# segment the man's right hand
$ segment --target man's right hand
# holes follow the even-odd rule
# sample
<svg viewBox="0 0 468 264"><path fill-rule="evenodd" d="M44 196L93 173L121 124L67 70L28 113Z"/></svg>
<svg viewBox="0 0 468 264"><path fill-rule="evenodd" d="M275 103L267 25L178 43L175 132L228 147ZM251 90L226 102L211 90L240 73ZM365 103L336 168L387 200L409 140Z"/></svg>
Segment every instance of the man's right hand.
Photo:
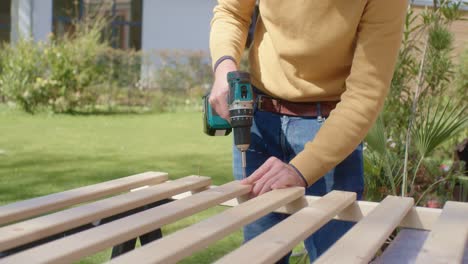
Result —
<svg viewBox="0 0 468 264"><path fill-rule="evenodd" d="M220 117L229 121L229 111L228 109L227 98L229 90L229 85L227 79L227 74L233 71L237 71L237 66L235 62L228 59L221 62L218 66L215 72L215 80L210 94L209 101L210 105L216 112Z"/></svg>

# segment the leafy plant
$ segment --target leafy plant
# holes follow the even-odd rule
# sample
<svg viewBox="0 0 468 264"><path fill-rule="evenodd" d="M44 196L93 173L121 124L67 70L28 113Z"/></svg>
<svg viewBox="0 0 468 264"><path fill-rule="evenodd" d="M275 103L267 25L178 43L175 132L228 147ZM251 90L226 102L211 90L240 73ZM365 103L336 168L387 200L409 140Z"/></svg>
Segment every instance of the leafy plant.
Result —
<svg viewBox="0 0 468 264"><path fill-rule="evenodd" d="M43 47L42 43L37 44L28 39L24 39L17 42L15 46L7 45L0 51L1 68L0 81L0 92L6 97L15 101L27 112L32 113L41 105L47 102L48 98L48 91L44 89L40 84L43 80L38 76L43 76L45 73L44 55L42 51Z"/></svg>
<svg viewBox="0 0 468 264"><path fill-rule="evenodd" d="M465 102L468 101L468 93L465 91L468 91L468 47L467 45L460 55L456 73L456 94L460 95L460 100Z"/></svg>
<svg viewBox="0 0 468 264"><path fill-rule="evenodd" d="M414 168L414 172L410 186L411 187L410 194L414 195L414 184L422 162L427 157L432 154L435 149L456 135L465 128L468 123L468 117L466 114L466 106L462 106L456 105L452 107L450 103L446 103L443 107L439 103L434 110L432 107L427 107L426 112L419 116L419 117L412 129L412 135L414 139L416 149L419 153L419 160Z"/></svg>
<svg viewBox="0 0 468 264"><path fill-rule="evenodd" d="M68 34L59 38L51 36L47 43L37 43L30 39L23 39L13 45L8 45L2 50L1 59L2 70L0 76L0 84L2 92L8 99L17 102L26 112L33 113L42 107L51 107L54 112L71 112L84 105L93 104L97 98L92 88L101 82L100 78L102 69L97 62L98 55L102 53L107 44L101 40L101 31L105 22L97 20L92 23L76 23L74 34Z"/></svg>
<svg viewBox="0 0 468 264"><path fill-rule="evenodd" d="M387 194L409 195L421 198L425 195L435 191L434 187L449 188L441 183L450 182L451 187L462 173L455 168L441 178L437 164L441 164L441 160L451 156L448 152L451 148L443 146L450 143L462 131L466 131L467 120L466 115L466 99L454 105L449 97L454 95L466 98L466 91L453 85L454 78L463 74L456 73L452 55L453 37L448 28L453 21L460 19L459 4L449 0L441 2L436 1L434 8L426 10L418 15L410 8L407 14L402 44L389 95L380 118L366 138L368 149L365 153L366 159L372 166L366 166L367 196L377 200ZM446 152L435 152L442 147Z"/></svg>

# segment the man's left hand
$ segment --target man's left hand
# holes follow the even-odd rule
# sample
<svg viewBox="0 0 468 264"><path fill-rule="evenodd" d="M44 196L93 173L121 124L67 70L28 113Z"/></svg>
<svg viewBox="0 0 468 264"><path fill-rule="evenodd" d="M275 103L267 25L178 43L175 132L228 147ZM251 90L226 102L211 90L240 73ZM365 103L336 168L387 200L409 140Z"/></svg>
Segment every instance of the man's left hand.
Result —
<svg viewBox="0 0 468 264"><path fill-rule="evenodd" d="M305 187L305 184L300 175L296 172L294 168L275 157L270 157L266 162L247 178L241 181L242 184L248 184L253 185L252 192L253 196L260 195L274 189L279 189L291 187L296 186Z"/></svg>

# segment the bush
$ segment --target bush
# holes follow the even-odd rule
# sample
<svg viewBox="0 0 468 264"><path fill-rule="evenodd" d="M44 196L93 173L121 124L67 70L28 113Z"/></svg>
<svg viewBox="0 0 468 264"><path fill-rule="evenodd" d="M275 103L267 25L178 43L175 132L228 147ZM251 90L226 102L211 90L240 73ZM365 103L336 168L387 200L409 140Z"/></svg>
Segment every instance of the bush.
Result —
<svg viewBox="0 0 468 264"><path fill-rule="evenodd" d="M45 51L49 72L46 78L53 81L49 86L45 88L51 91L49 103L55 112L71 112L75 111L81 107L89 105L95 105L98 99L97 92L94 88L100 85L103 81L102 75L104 68L98 63L97 58L106 49L106 44L101 42L100 37L100 33L102 26L96 24L93 26L81 25L77 27L75 34L68 36L61 40L52 40Z"/></svg>
<svg viewBox="0 0 468 264"><path fill-rule="evenodd" d="M26 111L30 113L34 112L37 107L47 102L49 95L47 90L43 89L42 84L46 83L42 77L46 72L46 64L44 60L43 45L37 44L30 40L20 40L15 47L7 45L1 50L0 57L1 62L0 87L0 93L7 98L16 102Z"/></svg>
<svg viewBox="0 0 468 264"><path fill-rule="evenodd" d="M175 111L182 110L197 111L201 109L201 97L211 88L212 78L211 66L208 54L203 52L183 51L169 51L146 53L113 49L100 40L99 27L76 30L74 35L61 38L51 38L48 43L36 43L32 41L23 40L14 46L8 46L2 52L3 69L0 74L0 94L5 95L8 100L16 102L26 111L32 113L42 108L48 108L57 113L96 112L123 111ZM142 75L143 66L151 71ZM151 67L145 65L145 63L152 63Z"/></svg>
<svg viewBox="0 0 468 264"><path fill-rule="evenodd" d="M462 96L461 100L466 102L467 100L468 102L468 95L466 91L468 91L468 47L466 47L461 54L458 66L457 75L457 94L459 94Z"/></svg>
<svg viewBox="0 0 468 264"><path fill-rule="evenodd" d="M101 41L101 33L102 25L99 21L90 25L85 23L77 24L74 34L65 36L57 39L52 36L47 43L36 43L32 40L24 39L13 45L9 45L4 48L1 55L2 70L0 76L0 83L2 92L7 98L16 102L27 112L33 113L42 107L51 107L54 112L72 112L84 106L95 104L97 99L96 91L92 89L102 83L103 67L97 63L97 58L106 49L106 44Z"/></svg>
<svg viewBox="0 0 468 264"><path fill-rule="evenodd" d="M441 199L452 199L451 195L454 184L458 181L463 173L452 159L453 149L459 138L460 132L465 131L468 123L466 97L466 77L462 60L456 77L456 70L452 55L453 35L448 29L451 23L460 18L460 5L451 1L437 2L437 8L426 10L418 16L410 9L407 15L402 45L388 97L382 113L376 124L370 131L366 139L367 147L365 152L366 168L366 197L377 201L389 194L394 195L411 196L417 199L417 203L422 202L428 197L437 197ZM457 77L459 85L454 84Z"/></svg>

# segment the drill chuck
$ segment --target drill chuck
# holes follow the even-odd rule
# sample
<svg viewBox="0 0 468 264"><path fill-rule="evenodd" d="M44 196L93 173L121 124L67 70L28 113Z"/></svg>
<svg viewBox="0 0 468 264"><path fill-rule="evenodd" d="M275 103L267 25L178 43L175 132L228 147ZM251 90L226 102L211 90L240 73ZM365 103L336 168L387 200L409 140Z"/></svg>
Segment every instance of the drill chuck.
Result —
<svg viewBox="0 0 468 264"><path fill-rule="evenodd" d="M250 131L250 127L238 127L233 129L234 138L234 142L236 146L240 151L245 152L249 147L251 140Z"/></svg>
<svg viewBox="0 0 468 264"><path fill-rule="evenodd" d="M244 152L248 149L251 140L250 131L253 121L253 94L250 82L250 75L245 72L241 72L237 71L228 73L228 82L230 86L230 92L228 98L230 121L234 134L234 143L240 151Z"/></svg>

